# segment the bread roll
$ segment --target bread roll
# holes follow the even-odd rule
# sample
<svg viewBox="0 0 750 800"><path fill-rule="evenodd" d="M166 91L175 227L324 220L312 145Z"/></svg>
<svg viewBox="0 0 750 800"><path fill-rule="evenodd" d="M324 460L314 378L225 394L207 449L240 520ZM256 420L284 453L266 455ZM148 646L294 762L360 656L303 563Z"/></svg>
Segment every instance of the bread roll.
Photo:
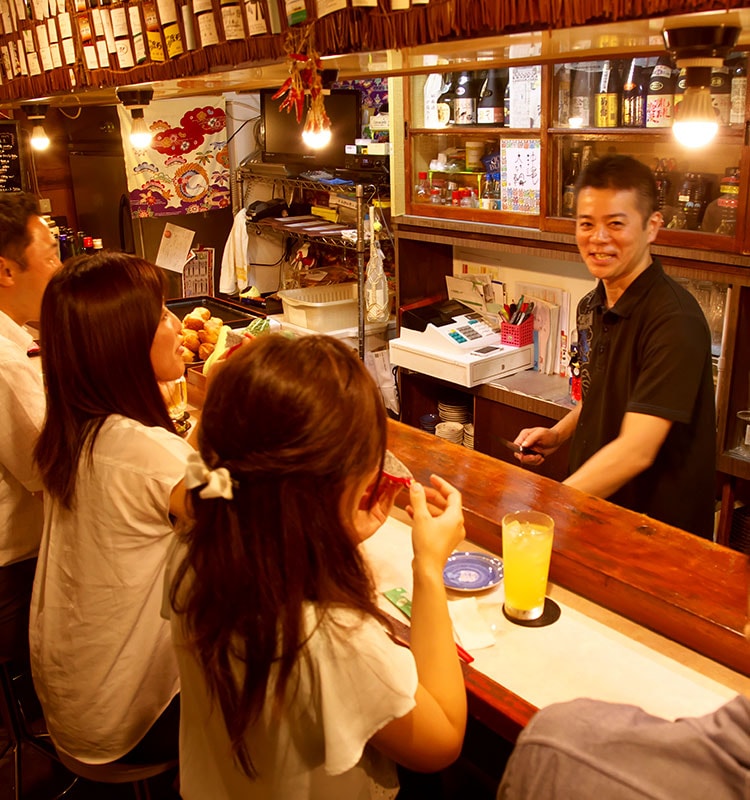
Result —
<svg viewBox="0 0 750 800"><path fill-rule="evenodd" d="M199 336L203 331L198 332L194 330L186 329L188 330L183 330L183 346L187 348L194 353L197 353L201 342Z"/></svg>
<svg viewBox="0 0 750 800"><path fill-rule="evenodd" d="M198 355L200 361L204 361L213 353L216 346L214 343L205 342L201 344L199 348Z"/></svg>
<svg viewBox="0 0 750 800"><path fill-rule="evenodd" d="M215 344L218 339L219 333L224 322L218 318L214 317L205 322L203 330L198 331L198 337L202 343L210 343Z"/></svg>
<svg viewBox="0 0 750 800"><path fill-rule="evenodd" d="M192 315L197 316L206 321L210 319L211 315L210 310L206 308L201 306L196 306L191 313Z"/></svg>
<svg viewBox="0 0 750 800"><path fill-rule="evenodd" d="M196 358L196 354L189 349L184 346L181 351L181 356L183 361L187 364L195 362Z"/></svg>
<svg viewBox="0 0 750 800"><path fill-rule="evenodd" d="M203 329L205 321L202 317L191 312L183 318L182 324L183 328L197 331Z"/></svg>

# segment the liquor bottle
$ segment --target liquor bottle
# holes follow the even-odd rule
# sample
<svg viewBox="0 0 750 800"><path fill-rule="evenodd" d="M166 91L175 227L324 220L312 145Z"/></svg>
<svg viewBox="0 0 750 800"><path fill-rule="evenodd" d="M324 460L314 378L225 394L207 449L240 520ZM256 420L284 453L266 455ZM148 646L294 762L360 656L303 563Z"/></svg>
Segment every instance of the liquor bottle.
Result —
<svg viewBox="0 0 750 800"><path fill-rule="evenodd" d="M716 233L731 236L735 235L738 205L739 185L739 167L730 167L725 170L725 174L720 183L720 195L716 203L721 211L721 218Z"/></svg>
<svg viewBox="0 0 750 800"><path fill-rule="evenodd" d="M453 110L454 106L453 103L455 95L454 86L455 88L455 77L454 73L447 73L445 76L445 83L442 91L437 100L437 113L439 126L446 126L454 123Z"/></svg>
<svg viewBox="0 0 750 800"><path fill-rule="evenodd" d="M490 69L482 88L479 100L477 104L477 123L483 125L502 126L506 124L504 108L505 90L508 83L508 69Z"/></svg>
<svg viewBox="0 0 750 800"><path fill-rule="evenodd" d="M571 74L571 70L569 64L562 64L555 70L555 80L556 88L555 95L557 99L556 119L555 122L558 127L567 127L570 116Z"/></svg>
<svg viewBox="0 0 750 800"><path fill-rule="evenodd" d="M744 56L740 56L736 61L733 60L734 69L731 80L730 105L730 125L744 125L745 118L747 87L747 81L746 60Z"/></svg>
<svg viewBox="0 0 750 800"><path fill-rule="evenodd" d="M595 97L595 109L594 122L596 127L605 128L618 127L621 95L621 90L618 65L616 61L608 60L604 62Z"/></svg>
<svg viewBox="0 0 750 800"><path fill-rule="evenodd" d="M678 193L678 215L681 223L674 227L684 227L690 230L698 230L706 204L706 182L701 174L689 172L684 175L683 181ZM684 218L684 226L682 223Z"/></svg>
<svg viewBox="0 0 750 800"><path fill-rule="evenodd" d="M442 76L438 73L432 73L426 79L423 92L424 104L424 127L429 128L434 128L441 127L438 114L438 99L441 95L443 84Z"/></svg>
<svg viewBox="0 0 750 800"><path fill-rule="evenodd" d="M683 99L686 88L687 80L687 69L682 68L676 71L676 77L673 72L675 79L674 108L676 111L677 106Z"/></svg>
<svg viewBox="0 0 750 800"><path fill-rule="evenodd" d="M481 79L476 72L461 71L457 80L454 92L454 125L474 125L477 121L477 106L481 84Z"/></svg>
<svg viewBox="0 0 750 800"><path fill-rule="evenodd" d="M659 58L650 75L647 92L646 117L646 127L671 127L673 121L674 99L674 82L670 57L664 53Z"/></svg>
<svg viewBox="0 0 750 800"><path fill-rule="evenodd" d="M643 82L642 69L635 57L629 63L622 90L621 115L621 124L625 127L645 127L646 117L646 96Z"/></svg>
<svg viewBox="0 0 750 800"><path fill-rule="evenodd" d="M731 77L729 69L725 66L715 67L711 70L710 89L712 105L716 109L719 120L719 124L723 126L728 126L730 122L731 98Z"/></svg>
<svg viewBox="0 0 750 800"><path fill-rule="evenodd" d="M563 216L573 217L575 210L575 194L577 181L580 174L581 154L581 150L575 149L570 152L568 171L564 180L562 198L562 206L561 211Z"/></svg>
<svg viewBox="0 0 750 800"><path fill-rule="evenodd" d="M587 64L577 66L574 72L571 91L570 112L569 127L590 127L592 120L591 108L592 104L592 73Z"/></svg>

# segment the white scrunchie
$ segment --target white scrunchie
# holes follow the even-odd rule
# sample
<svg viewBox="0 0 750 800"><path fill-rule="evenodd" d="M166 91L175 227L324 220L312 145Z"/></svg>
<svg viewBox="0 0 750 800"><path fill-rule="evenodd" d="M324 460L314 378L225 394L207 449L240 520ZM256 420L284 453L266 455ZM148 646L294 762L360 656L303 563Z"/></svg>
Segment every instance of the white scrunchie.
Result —
<svg viewBox="0 0 750 800"><path fill-rule="evenodd" d="M198 452L194 451L188 455L185 477L185 485L188 490L201 486L205 487L198 493L202 499L223 498L229 500L233 499L232 479L228 470L223 467L211 470L206 465Z"/></svg>

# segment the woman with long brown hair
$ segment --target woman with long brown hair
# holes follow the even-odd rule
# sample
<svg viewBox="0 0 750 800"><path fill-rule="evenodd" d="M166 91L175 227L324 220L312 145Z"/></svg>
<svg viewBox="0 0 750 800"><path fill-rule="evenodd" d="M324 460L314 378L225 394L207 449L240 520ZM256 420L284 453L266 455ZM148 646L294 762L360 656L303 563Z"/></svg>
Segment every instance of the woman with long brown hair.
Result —
<svg viewBox="0 0 750 800"><path fill-rule="evenodd" d="M186 800L250 798L392 798L398 790L394 761L416 770L433 771L452 763L460 751L466 716L465 689L451 629L442 577L443 562L464 536L460 493L435 475L430 489L412 482L414 577L411 651L393 642L377 603L372 579L358 546L382 525L398 490L382 478L386 441L386 414L376 385L354 353L332 337L308 336L293 340L271 335L237 351L215 375L206 395L199 435L200 454L191 454L186 480L194 516L191 529L181 538L170 565L173 632L181 675L180 791Z"/></svg>
<svg viewBox="0 0 750 800"><path fill-rule="evenodd" d="M41 318L42 357L48 396L46 419L35 452L45 491L45 521L32 599L30 630L32 674L54 745L86 763L106 763L125 757L135 761L162 760L177 754L179 678L167 621L160 616L164 569L174 533L170 517L182 515L184 504L182 480L190 446L176 434L158 384L182 376L180 322L164 307L164 280L158 267L128 254L106 253L72 259L51 279L43 298Z"/></svg>

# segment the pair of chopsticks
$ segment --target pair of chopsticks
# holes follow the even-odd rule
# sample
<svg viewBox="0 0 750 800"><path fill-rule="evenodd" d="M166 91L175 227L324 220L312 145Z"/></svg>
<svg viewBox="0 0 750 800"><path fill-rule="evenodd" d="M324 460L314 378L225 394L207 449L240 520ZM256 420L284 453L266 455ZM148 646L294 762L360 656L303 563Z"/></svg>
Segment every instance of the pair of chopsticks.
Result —
<svg viewBox="0 0 750 800"><path fill-rule="evenodd" d="M411 600L408 595L406 589L399 587L382 593L383 595L404 614L407 618L411 618ZM460 659L469 665L475 658L457 643L455 643L456 648Z"/></svg>

